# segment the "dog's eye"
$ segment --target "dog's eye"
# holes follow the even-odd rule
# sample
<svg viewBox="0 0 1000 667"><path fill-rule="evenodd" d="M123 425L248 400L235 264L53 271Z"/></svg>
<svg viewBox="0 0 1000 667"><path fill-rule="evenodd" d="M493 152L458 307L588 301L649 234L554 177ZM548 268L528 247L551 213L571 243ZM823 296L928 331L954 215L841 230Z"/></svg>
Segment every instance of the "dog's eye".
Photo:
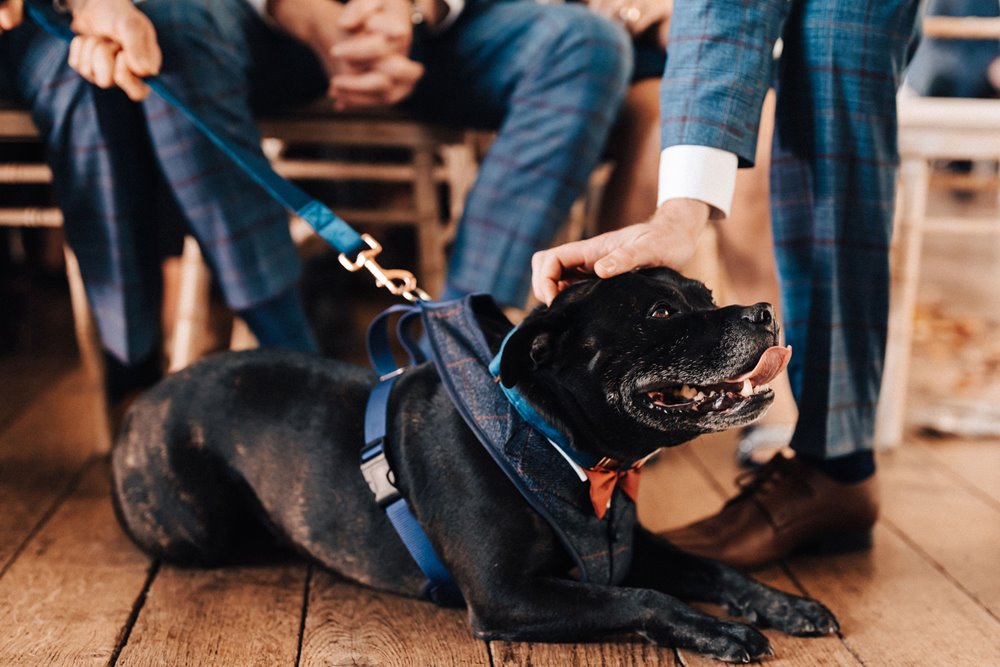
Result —
<svg viewBox="0 0 1000 667"><path fill-rule="evenodd" d="M648 317L655 319L663 319L669 317L670 313L668 307L664 304L657 304L648 312Z"/></svg>

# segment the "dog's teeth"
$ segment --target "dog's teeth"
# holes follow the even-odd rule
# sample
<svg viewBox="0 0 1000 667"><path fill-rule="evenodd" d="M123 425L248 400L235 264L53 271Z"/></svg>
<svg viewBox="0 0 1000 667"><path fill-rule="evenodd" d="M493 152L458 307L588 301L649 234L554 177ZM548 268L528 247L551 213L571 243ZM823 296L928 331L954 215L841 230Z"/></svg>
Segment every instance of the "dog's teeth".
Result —
<svg viewBox="0 0 1000 667"><path fill-rule="evenodd" d="M692 398L696 401L701 401L705 399L706 398L705 394L701 391L698 391L694 397Z"/></svg>
<svg viewBox="0 0 1000 667"><path fill-rule="evenodd" d="M685 384L681 388L678 393L683 398L688 399L692 399L696 398L699 392L696 389Z"/></svg>
<svg viewBox="0 0 1000 667"><path fill-rule="evenodd" d="M741 396L748 397L754 392L754 387L749 379L744 379L742 387L740 393Z"/></svg>

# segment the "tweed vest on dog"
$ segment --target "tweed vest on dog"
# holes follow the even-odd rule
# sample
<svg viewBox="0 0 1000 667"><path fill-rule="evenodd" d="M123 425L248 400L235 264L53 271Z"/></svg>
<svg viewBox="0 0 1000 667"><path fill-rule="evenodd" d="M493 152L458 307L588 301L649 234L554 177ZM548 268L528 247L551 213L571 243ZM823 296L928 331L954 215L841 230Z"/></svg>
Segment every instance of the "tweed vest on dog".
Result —
<svg viewBox="0 0 1000 667"><path fill-rule="evenodd" d="M615 488L610 508L602 520L595 516L589 494L589 483L581 480L563 457L544 436L525 422L503 394L487 367L498 351L501 340L488 341L483 327L488 321L493 331L503 324L508 330L511 326L489 295L474 295L458 301L421 303L422 321L433 352L433 360L448 394L465 421L496 462L528 502L549 524L571 556L581 580L599 584L618 584L623 580L631 563L632 537L636 516L634 503L622 490Z"/></svg>

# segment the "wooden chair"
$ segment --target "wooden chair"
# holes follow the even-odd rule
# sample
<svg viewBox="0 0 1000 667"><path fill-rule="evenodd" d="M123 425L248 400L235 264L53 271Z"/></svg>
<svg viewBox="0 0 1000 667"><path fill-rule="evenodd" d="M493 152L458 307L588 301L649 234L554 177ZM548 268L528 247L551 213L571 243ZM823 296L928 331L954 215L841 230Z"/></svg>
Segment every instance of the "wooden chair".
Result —
<svg viewBox="0 0 1000 667"><path fill-rule="evenodd" d="M930 184L937 180L932 172L931 163L938 160L1000 160L1000 99L978 99L927 98L903 94L898 100L900 171L894 244L889 335L875 437L876 446L883 448L897 446L903 437L907 388L922 245L925 233L1000 234L1000 219L927 219L927 197ZM945 39L1000 39L1000 18L981 18L926 17L924 24L924 35ZM1000 184L996 179L985 179L991 182L977 184L995 188Z"/></svg>
<svg viewBox="0 0 1000 667"><path fill-rule="evenodd" d="M410 226L416 231L418 263L416 272L424 289L435 295L443 287L446 269L445 250L454 235L463 204L475 178L477 166L473 134L457 128L426 123L394 110L349 114L333 112L325 102L275 118L265 118L259 122L266 152L277 172L293 180L323 180L356 183L397 184L406 187L407 195L386 204L375 201L371 207L336 207L337 213L351 225ZM309 159L288 157L287 148L296 144L306 144L343 149L363 149L358 155L347 158L325 158ZM398 149L405 157L390 162L366 156L364 149L375 150L387 148ZM447 207L443 207L439 188L447 185Z"/></svg>
<svg viewBox="0 0 1000 667"><path fill-rule="evenodd" d="M295 181L388 184L401 186L402 195L388 202L374 201L370 207L333 207L351 225L410 226L416 232L418 264L416 272L423 289L437 295L443 286L446 267L446 247L453 237L467 195L477 174L476 135L463 130L421 122L395 110L350 114L334 112L323 102L281 116L259 119L263 151L279 174ZM210 276L194 242L187 243L182 260L180 298L173 348L170 355L170 371L181 369L195 359L209 304ZM305 221L294 218L290 221L293 241L307 255L312 247L326 248ZM234 321L230 349L245 349L256 344L244 322ZM321 157L296 157L292 149L306 145L322 149ZM388 160L364 151L394 149L403 156ZM347 157L327 157L329 149L353 151ZM447 186L447 206L442 206L440 186Z"/></svg>
<svg viewBox="0 0 1000 667"><path fill-rule="evenodd" d="M97 404L96 415L95 449L99 452L110 452L111 438L103 379L103 360L96 327L92 318L78 263L74 254L68 246L64 246L65 265L73 312L76 338L83 366ZM63 220L59 208L44 206L0 206L0 226L15 228L61 228ZM38 134L28 112L0 100L0 148L4 142L29 142L38 140ZM0 185L30 185L51 183L52 175L47 165L40 163L0 163Z"/></svg>

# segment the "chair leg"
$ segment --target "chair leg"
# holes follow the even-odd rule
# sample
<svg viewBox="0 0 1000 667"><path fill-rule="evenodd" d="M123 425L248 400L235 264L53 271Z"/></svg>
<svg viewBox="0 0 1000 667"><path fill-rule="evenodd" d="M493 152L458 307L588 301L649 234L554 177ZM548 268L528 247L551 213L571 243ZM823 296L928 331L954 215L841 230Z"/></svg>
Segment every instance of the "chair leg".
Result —
<svg viewBox="0 0 1000 667"><path fill-rule="evenodd" d="M186 236L184 243L180 271L178 302L169 357L168 372L174 372L185 367L198 358L203 350L210 300L210 274L203 260L198 244L192 236Z"/></svg>
<svg viewBox="0 0 1000 667"><path fill-rule="evenodd" d="M444 234L444 242L450 241L454 236L457 230L458 223L464 210L465 202L477 176L478 164L473 143L474 139L470 134L462 144L445 145L441 147L441 155L447 176L447 180L449 199L449 216Z"/></svg>
<svg viewBox="0 0 1000 667"><path fill-rule="evenodd" d="M433 174L435 153L433 144L429 143L413 149L414 181L414 200L418 221L417 229L419 253L420 279L421 287L433 296L439 296L444 285L446 268L445 256L445 232Z"/></svg>
<svg viewBox="0 0 1000 667"><path fill-rule="evenodd" d="M928 163L922 159L903 160L900 171L900 185L897 198L899 209L897 213L896 241L894 245L890 303L889 332L879 406L876 421L875 446L879 449L888 449L901 444L904 432L907 391L922 246L930 172Z"/></svg>
<svg viewBox="0 0 1000 667"><path fill-rule="evenodd" d="M104 382L104 367L99 336L92 317L78 262L74 253L68 246L64 246L65 263L73 313L75 333L84 371L91 388L91 393L95 398L95 418L94 447L95 453L102 454L110 452L112 436L109 418L109 409Z"/></svg>

